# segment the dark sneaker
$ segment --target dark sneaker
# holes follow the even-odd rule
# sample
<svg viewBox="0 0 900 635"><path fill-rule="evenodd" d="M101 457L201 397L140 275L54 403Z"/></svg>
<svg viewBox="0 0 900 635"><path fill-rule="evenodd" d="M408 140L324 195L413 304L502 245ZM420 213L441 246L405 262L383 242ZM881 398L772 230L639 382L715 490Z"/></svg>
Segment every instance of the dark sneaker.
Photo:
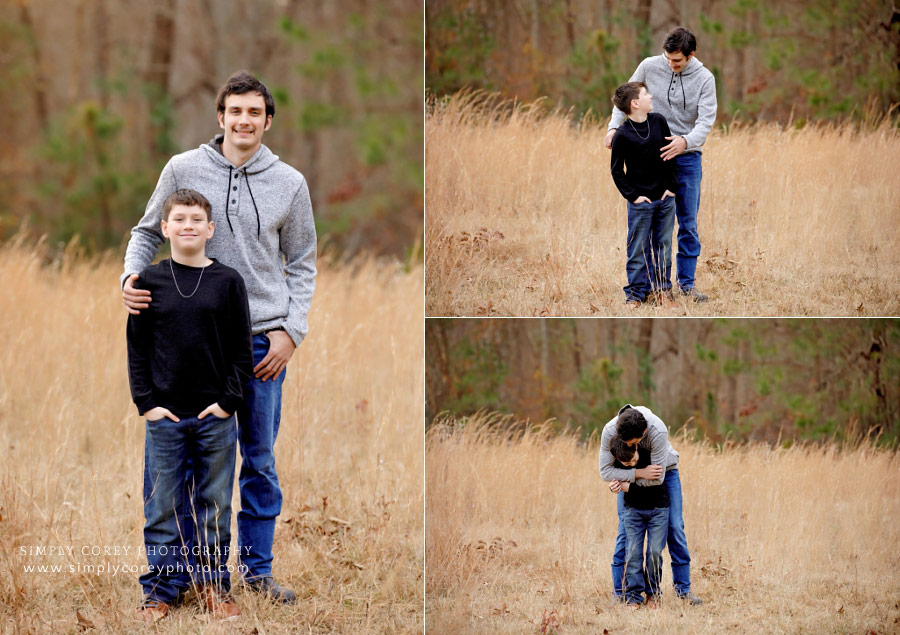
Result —
<svg viewBox="0 0 900 635"><path fill-rule="evenodd" d="M694 606L703 604L702 600L689 591L689 592L682 594L678 595L678 598L683 600L689 602L689 604Z"/></svg>
<svg viewBox="0 0 900 635"><path fill-rule="evenodd" d="M708 296L698 291L694 286L690 288L684 288L680 290L681 295L687 297L691 299L695 302L700 303L708 301Z"/></svg>
<svg viewBox="0 0 900 635"><path fill-rule="evenodd" d="M291 590L275 582L273 577L268 576L244 581L247 587L261 594L267 594L277 601L283 604L294 604L297 600L296 594Z"/></svg>
<svg viewBox="0 0 900 635"><path fill-rule="evenodd" d="M642 304L641 300L633 299L628 299L625 303L626 308L633 310L639 308Z"/></svg>
<svg viewBox="0 0 900 635"><path fill-rule="evenodd" d="M230 594L219 589L212 585L208 585L201 588L199 592L202 603L214 619L228 621L233 620L239 617L241 613L239 608L234 601Z"/></svg>
<svg viewBox="0 0 900 635"><path fill-rule="evenodd" d="M192 591L192 587L177 587L177 595L175 599L171 602L170 608L176 608L182 605L186 601L187 597Z"/></svg>
<svg viewBox="0 0 900 635"><path fill-rule="evenodd" d="M154 624L167 616L169 611L169 604L155 600L145 599L141 606L137 609L135 617L138 621L144 622L148 624Z"/></svg>

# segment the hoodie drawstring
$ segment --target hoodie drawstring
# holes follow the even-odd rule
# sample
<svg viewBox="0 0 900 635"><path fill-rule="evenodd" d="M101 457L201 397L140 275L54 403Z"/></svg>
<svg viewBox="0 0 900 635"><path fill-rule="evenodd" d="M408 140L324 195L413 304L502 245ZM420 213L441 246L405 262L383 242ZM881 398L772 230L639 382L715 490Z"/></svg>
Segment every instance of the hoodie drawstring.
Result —
<svg viewBox="0 0 900 635"><path fill-rule="evenodd" d="M231 187L233 167L229 166L229 175L228 182L226 188L226 208L225 212L227 221L232 234L234 234L233 226L230 220L229 209L229 204L231 196Z"/></svg>
<svg viewBox="0 0 900 635"><path fill-rule="evenodd" d="M687 110L686 109L686 97L683 82L683 77L681 73L679 73L680 82L683 98L683 109ZM670 97L671 89L667 91L667 101L670 108L671 106L671 101ZM671 83L674 84L675 74L673 70L671 78Z"/></svg>
<svg viewBox="0 0 900 635"><path fill-rule="evenodd" d="M249 173L245 171L245 178L248 190L250 194L253 205L255 210L257 221L258 234L257 236L259 241L261 237L261 227L259 211L258 211L249 181Z"/></svg>
<svg viewBox="0 0 900 635"><path fill-rule="evenodd" d="M230 218L229 207L231 196L232 179L234 170L232 166L229 166L229 174L228 183L226 189L226 218L230 229L233 235L234 233L233 227ZM257 222L257 237L259 241L261 238L261 224L259 212L249 182L249 174L245 169L244 173L248 190L255 210Z"/></svg>
<svg viewBox="0 0 900 635"><path fill-rule="evenodd" d="M670 96L671 92L671 88L668 88L670 89L666 91L667 93L667 102L669 107L671 107L671 101ZM671 77L670 82L670 86L675 84L674 83L674 73L673 71Z"/></svg>

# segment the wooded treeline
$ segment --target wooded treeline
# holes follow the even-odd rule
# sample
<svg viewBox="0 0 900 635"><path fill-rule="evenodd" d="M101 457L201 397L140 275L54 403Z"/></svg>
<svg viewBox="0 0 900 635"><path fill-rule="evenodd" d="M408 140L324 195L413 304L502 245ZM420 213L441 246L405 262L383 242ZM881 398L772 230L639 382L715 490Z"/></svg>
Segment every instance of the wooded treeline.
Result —
<svg viewBox="0 0 900 635"><path fill-rule="evenodd" d="M140 216L165 161L173 154L197 147L219 132L214 97L230 73L242 68L257 74L276 97L276 115L263 143L308 178L320 239L348 256L364 251L405 257L420 243L423 211L422 0L342 0L338 2L203 0L2 0L0 19L0 113L6 123L0 146L0 240L9 239L26 219L32 232L47 233L52 241L65 241L78 232L86 244L97 248L118 247Z"/></svg>
<svg viewBox="0 0 900 635"><path fill-rule="evenodd" d="M628 79L644 56L661 54L665 34L677 25L690 29L698 39L697 57L716 75L720 120L740 115L746 118L786 121L793 113L796 124L808 118L832 118L851 114L878 116L900 101L900 11L891 0L640 0L633 2L582 0L426 0L426 87L438 95L451 94L465 87L495 91L527 102L545 96L549 103L574 108L576 115L590 110L606 117L611 111L610 99L616 87Z"/></svg>
<svg viewBox="0 0 900 635"><path fill-rule="evenodd" d="M485 408L540 422L553 418L587 436L602 427L624 403L649 406L675 431L686 424L712 440L854 440L866 435L880 436L880 444L895 445L900 434L900 319L555 319L426 319L426 414L428 422L443 411L463 416Z"/></svg>

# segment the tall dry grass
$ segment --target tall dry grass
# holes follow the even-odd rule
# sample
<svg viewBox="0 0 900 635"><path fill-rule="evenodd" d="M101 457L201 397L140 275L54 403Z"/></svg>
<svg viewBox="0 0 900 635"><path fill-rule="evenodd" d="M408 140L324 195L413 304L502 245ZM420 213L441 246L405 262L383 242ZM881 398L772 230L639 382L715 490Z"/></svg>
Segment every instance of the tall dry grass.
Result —
<svg viewBox="0 0 900 635"><path fill-rule="evenodd" d="M432 108L426 122L426 311L428 315L633 315L624 307L626 208L609 172L610 151L603 146L606 122L576 126L562 113L543 114L539 105L513 107L479 95L463 94ZM699 227L703 249L698 263L697 285L712 301L700 305L679 300L677 309L640 308L639 315L823 316L900 315L900 170L900 135L888 120L861 131L850 125L811 125L797 131L773 125L733 126L728 133L716 129L705 142Z"/></svg>
<svg viewBox="0 0 900 635"><path fill-rule="evenodd" d="M405 274L399 266L369 260L351 267L321 263L310 319L310 333L288 366L276 459L285 501L275 536L275 577L296 590L301 601L294 607L275 606L238 590L235 597L244 614L235 625L210 624L198 609L183 607L159 624L159 631L292 633L297 632L421 632L424 591L423 566L423 292L421 267ZM52 267L42 266L42 251L20 243L0 250L0 447L0 632L80 632L79 619L89 621L101 632L131 632L137 628L131 617L142 596L136 573L92 573L87 566L146 565L146 559L134 552L143 543L142 470L144 425L130 401L125 358L125 314L116 282L121 266L119 258L82 259L70 253ZM21 556L20 546L75 546L74 557ZM131 555L81 555L82 547L130 546ZM73 565L75 573L26 573L24 565ZM235 486L235 512L240 505Z"/></svg>
<svg viewBox="0 0 900 635"><path fill-rule="evenodd" d="M669 555L664 551L662 607L634 610L611 603L610 563L617 529L615 499L599 476L596 444L585 447L571 437L530 432L514 435L491 432L499 416L474 416L465 427L433 426L426 439L426 624L429 633L617 633L628 632L679 633L826 633L897 632L900 627L900 558L896 547L900 538L900 454L866 448L842 451L833 446L772 449L760 444L721 450L673 438L679 454L686 532L692 559L692 588L705 604L691 608L673 596Z"/></svg>

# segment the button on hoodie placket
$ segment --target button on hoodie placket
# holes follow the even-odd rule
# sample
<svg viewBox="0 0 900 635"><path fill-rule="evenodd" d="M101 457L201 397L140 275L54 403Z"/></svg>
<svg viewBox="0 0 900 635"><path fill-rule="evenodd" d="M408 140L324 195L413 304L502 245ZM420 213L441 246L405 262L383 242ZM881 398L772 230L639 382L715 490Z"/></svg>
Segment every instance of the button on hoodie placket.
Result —
<svg viewBox="0 0 900 635"><path fill-rule="evenodd" d="M231 187L231 191L229 192L231 207L235 214L239 216L240 212L238 205L240 198L241 193L239 189L241 172L234 172Z"/></svg>

